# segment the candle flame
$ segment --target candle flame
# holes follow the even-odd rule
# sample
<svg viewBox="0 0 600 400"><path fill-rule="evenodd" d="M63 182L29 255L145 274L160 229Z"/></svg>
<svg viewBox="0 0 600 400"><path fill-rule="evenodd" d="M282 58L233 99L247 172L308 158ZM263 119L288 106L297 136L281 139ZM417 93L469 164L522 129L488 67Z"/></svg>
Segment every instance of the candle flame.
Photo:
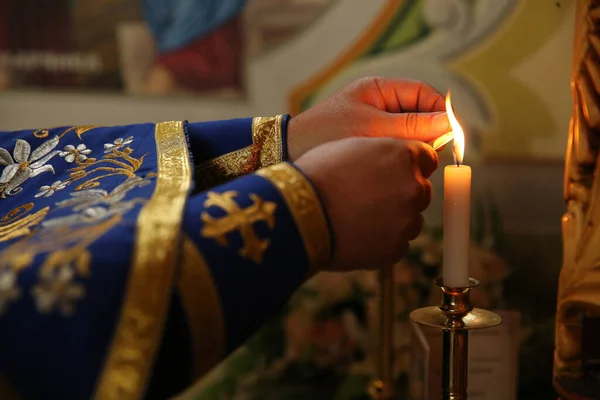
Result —
<svg viewBox="0 0 600 400"><path fill-rule="evenodd" d="M445 102L447 114L454 134L453 155L454 155L455 163L459 166L463 161L464 155L465 139L463 130L456 118L452 105L451 100L450 91L448 91Z"/></svg>

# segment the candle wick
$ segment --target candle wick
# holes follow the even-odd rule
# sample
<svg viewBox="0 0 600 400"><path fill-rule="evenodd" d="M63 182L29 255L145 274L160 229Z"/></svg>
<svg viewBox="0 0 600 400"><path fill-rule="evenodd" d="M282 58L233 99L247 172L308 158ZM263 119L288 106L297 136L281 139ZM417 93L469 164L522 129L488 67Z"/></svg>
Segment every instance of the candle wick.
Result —
<svg viewBox="0 0 600 400"><path fill-rule="evenodd" d="M452 150L454 161L457 167L460 167L460 161L458 156L457 158L457 154L456 145L454 145L452 149Z"/></svg>

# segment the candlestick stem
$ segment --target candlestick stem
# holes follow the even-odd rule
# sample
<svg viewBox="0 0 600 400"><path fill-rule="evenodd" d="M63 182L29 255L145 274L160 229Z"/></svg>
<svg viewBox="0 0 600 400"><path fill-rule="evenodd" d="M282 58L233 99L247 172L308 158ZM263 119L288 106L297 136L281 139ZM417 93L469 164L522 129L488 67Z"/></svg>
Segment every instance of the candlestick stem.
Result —
<svg viewBox="0 0 600 400"><path fill-rule="evenodd" d="M394 290L394 274L393 267L380 269L379 274L380 300L379 309L380 320L379 341L379 345L376 370L376 376L369 386L368 392L372 400L391 400L394 396L394 322L395 313Z"/></svg>
<svg viewBox="0 0 600 400"><path fill-rule="evenodd" d="M435 282L441 289L443 293L442 303L438 306L426 307L413 311L410 316L413 321L423 325L442 329L443 350L442 355L442 400L467 400L468 364L468 340L469 330L487 328L495 326L501 322L501 318L496 314L486 310L475 308L471 305L469 294L471 290L479 285L478 281L470 278L468 287L448 287L443 285L441 278Z"/></svg>
<svg viewBox="0 0 600 400"><path fill-rule="evenodd" d="M468 331L463 331L443 330L443 360L447 361L442 364L442 400L467 400L468 362Z"/></svg>

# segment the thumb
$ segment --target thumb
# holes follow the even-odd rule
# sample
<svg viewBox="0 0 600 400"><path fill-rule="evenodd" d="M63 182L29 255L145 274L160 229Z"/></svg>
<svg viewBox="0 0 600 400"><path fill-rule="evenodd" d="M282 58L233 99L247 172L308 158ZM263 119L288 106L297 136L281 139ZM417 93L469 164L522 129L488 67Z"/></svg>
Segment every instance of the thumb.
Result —
<svg viewBox="0 0 600 400"><path fill-rule="evenodd" d="M404 139L428 142L450 131L451 127L446 112L433 112L431 113L411 113L389 114L392 121L394 132L392 136Z"/></svg>

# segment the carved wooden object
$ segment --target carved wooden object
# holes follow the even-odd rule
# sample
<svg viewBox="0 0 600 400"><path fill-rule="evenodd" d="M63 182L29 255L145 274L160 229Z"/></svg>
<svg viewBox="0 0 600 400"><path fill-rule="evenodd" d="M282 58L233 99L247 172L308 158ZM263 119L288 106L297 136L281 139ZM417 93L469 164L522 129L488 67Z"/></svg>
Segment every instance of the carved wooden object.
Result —
<svg viewBox="0 0 600 400"><path fill-rule="evenodd" d="M600 163L597 158L600 145L600 0L578 0L576 4L575 31L572 76L573 111L569 131L565 170L564 194L568 209L562 219L563 241L563 264L559 281L554 364L554 384L562 399L569 400L600 399Z"/></svg>

